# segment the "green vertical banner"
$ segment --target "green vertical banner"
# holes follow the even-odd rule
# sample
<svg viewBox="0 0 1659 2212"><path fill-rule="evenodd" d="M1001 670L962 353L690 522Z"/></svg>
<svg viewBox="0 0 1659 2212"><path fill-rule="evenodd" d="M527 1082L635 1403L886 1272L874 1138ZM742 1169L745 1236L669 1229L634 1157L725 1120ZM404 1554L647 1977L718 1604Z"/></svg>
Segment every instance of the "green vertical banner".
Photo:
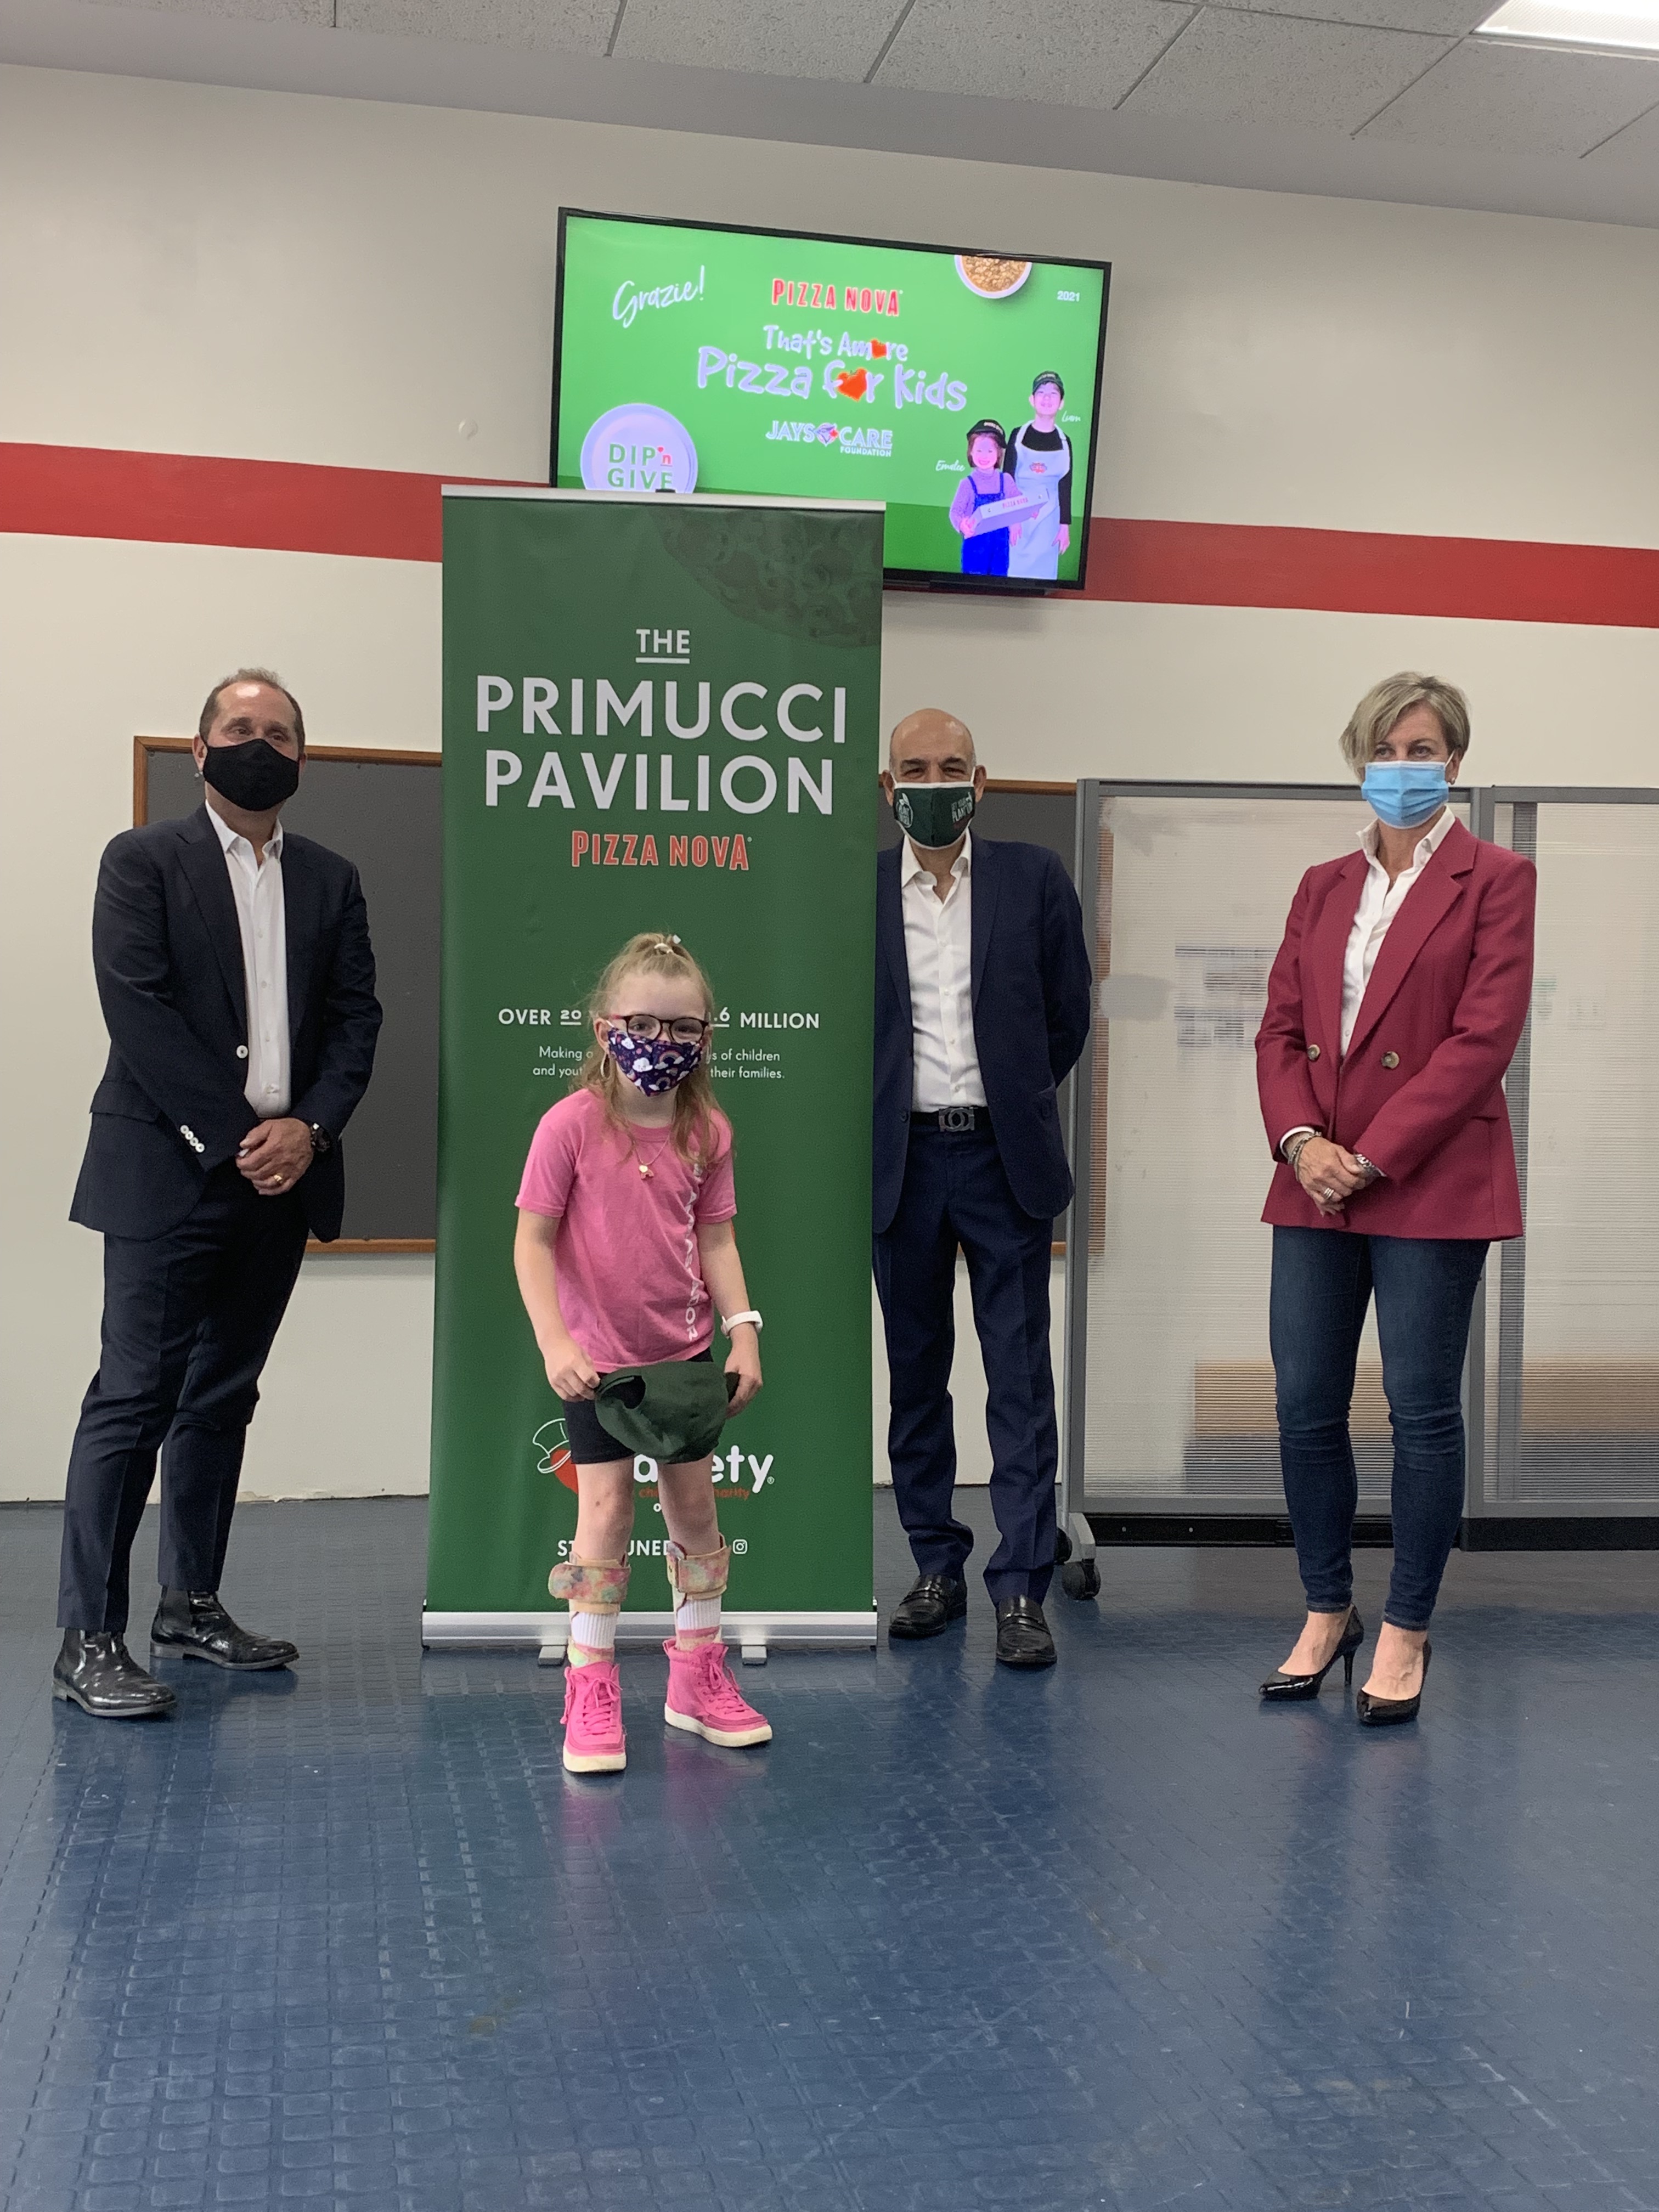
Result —
<svg viewBox="0 0 1659 2212"><path fill-rule="evenodd" d="M720 1523L732 1549L728 1632L743 1643L873 1642L869 1223L872 1022L883 513L878 505L465 489L444 495L444 877L438 1228L431 1491L424 1641L549 1644L565 1632L546 1578L573 1539L577 1500L562 1420L519 1297L512 1261L519 1177L536 1123L571 1087L591 1036L586 1006L600 969L629 937L644 928L678 934L709 974L719 1015L709 1052L716 1096L734 1128L738 1242L751 1300L764 1316L763 1393L725 1431L714 1468ZM640 1458L627 1637L660 1633L670 1616L654 1463Z"/></svg>

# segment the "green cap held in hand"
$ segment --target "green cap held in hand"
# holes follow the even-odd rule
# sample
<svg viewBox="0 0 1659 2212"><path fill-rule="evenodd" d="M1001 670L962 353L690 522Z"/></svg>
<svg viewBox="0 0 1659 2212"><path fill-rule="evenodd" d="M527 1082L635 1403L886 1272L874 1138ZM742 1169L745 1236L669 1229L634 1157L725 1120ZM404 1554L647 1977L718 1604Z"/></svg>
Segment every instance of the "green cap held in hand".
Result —
<svg viewBox="0 0 1659 2212"><path fill-rule="evenodd" d="M711 1453L719 1441L738 1376L726 1375L705 1359L666 1362L619 1370L601 1377L595 1392L595 1411L601 1425L630 1452L671 1463L696 1461Z"/></svg>

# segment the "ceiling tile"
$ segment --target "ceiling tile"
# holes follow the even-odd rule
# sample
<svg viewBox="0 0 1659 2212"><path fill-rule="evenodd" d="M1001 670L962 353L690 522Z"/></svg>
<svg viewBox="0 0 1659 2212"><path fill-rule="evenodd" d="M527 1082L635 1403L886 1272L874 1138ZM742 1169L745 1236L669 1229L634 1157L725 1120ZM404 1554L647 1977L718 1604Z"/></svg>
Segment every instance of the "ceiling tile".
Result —
<svg viewBox="0 0 1659 2212"><path fill-rule="evenodd" d="M815 0L809 8L798 0L725 0L688 8L684 0L627 0L613 52L620 58L645 59L787 77L863 81L875 61L902 6L902 0Z"/></svg>
<svg viewBox="0 0 1659 2212"><path fill-rule="evenodd" d="M1645 112L1585 156L1588 165L1620 164L1641 167L1650 177L1659 173L1659 106Z"/></svg>
<svg viewBox="0 0 1659 2212"><path fill-rule="evenodd" d="M332 0L111 0L112 5L245 21L292 22L327 27L332 21Z"/></svg>
<svg viewBox="0 0 1659 2212"><path fill-rule="evenodd" d="M1182 118L1212 118L1249 125L1354 131L1446 50L1445 40L1417 33L1206 8L1124 104L1125 114Z"/></svg>
<svg viewBox="0 0 1659 2212"><path fill-rule="evenodd" d="M1113 107L1191 17L1194 9L1178 0L1047 0L1041 8L1002 9L992 18L984 0L916 0L873 82L889 87L1104 108Z"/></svg>
<svg viewBox="0 0 1659 2212"><path fill-rule="evenodd" d="M1409 30L1437 35L1462 36L1491 15L1498 0L1224 0L1228 8L1362 26Z"/></svg>
<svg viewBox="0 0 1659 2212"><path fill-rule="evenodd" d="M338 0L335 20L340 29L433 38L465 44L540 46L602 56L608 46L616 15L616 0Z"/></svg>
<svg viewBox="0 0 1659 2212"><path fill-rule="evenodd" d="M1659 100L1659 60L1519 46L1480 40L1459 46L1366 128L1364 138L1453 147L1468 151L1540 157L1581 155Z"/></svg>

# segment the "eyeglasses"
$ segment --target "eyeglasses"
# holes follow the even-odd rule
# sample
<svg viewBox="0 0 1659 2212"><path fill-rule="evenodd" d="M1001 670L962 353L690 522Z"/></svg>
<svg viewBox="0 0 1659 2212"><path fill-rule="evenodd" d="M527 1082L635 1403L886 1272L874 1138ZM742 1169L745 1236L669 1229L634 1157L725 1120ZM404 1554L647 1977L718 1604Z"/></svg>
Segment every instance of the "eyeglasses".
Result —
<svg viewBox="0 0 1659 2212"><path fill-rule="evenodd" d="M693 1046L702 1042L712 1024L706 1019L688 1017L664 1018L641 1013L614 1018L631 1037L644 1042L655 1041L665 1033L673 1042Z"/></svg>

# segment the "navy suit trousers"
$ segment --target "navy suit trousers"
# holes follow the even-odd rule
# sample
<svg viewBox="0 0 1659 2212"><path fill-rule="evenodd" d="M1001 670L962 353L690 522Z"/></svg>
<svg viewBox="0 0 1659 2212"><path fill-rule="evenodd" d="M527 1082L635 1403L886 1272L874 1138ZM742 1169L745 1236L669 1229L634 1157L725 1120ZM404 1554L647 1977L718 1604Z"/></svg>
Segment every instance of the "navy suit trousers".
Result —
<svg viewBox="0 0 1659 2212"><path fill-rule="evenodd" d="M1048 1336L1052 1221L1027 1215L1017 1204L989 1128L959 1134L912 1124L899 1208L889 1229L874 1237L874 1272L884 1314L890 1381L890 1459L898 1511L920 1573L961 1577L975 1540L951 1511L957 1464L949 1380L954 1348L953 1291L957 1246L965 1257L988 1385L987 1425L993 1460L991 1500L1000 1540L983 1577L994 1603L1023 1594L1041 1601L1050 1581L1056 1541L1055 1494L1058 1443Z"/></svg>
<svg viewBox="0 0 1659 2212"><path fill-rule="evenodd" d="M100 1366L85 1396L70 1456L65 1495L58 1626L91 1631L125 1631L129 1618L129 1555L162 1450L159 1577L164 1586L203 1591L218 1589L258 1379L297 1277L307 1231L299 1192L264 1199L229 1163L210 1173L197 1206L178 1227L150 1239L106 1236Z"/></svg>

